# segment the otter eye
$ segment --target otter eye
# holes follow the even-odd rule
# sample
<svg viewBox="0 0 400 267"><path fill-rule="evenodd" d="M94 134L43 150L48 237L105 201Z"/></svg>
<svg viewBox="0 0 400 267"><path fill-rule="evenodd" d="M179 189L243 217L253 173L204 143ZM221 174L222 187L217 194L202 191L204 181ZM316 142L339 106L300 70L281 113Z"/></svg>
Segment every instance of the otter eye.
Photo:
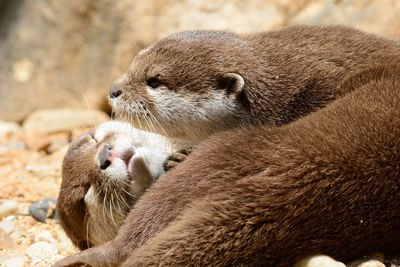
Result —
<svg viewBox="0 0 400 267"><path fill-rule="evenodd" d="M147 82L147 85L153 89L157 88L162 85L162 83L158 78L154 77L147 79L146 84Z"/></svg>

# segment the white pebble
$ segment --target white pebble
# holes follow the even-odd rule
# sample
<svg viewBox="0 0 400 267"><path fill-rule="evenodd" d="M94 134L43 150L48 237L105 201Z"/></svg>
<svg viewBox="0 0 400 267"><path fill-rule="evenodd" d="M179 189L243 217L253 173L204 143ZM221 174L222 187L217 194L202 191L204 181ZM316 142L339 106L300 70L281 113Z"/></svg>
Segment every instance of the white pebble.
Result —
<svg viewBox="0 0 400 267"><path fill-rule="evenodd" d="M304 259L298 262L293 266L295 267L346 267L346 265L341 262L337 261L330 257L325 255L315 255L317 256L312 256Z"/></svg>
<svg viewBox="0 0 400 267"><path fill-rule="evenodd" d="M362 263L357 266L358 267L386 267L384 266L386 265L381 262L377 260L369 260L367 261Z"/></svg>
<svg viewBox="0 0 400 267"><path fill-rule="evenodd" d="M22 255L18 255L14 256L5 256L0 259L0 266L3 267L23 267L25 264L26 260L26 256Z"/></svg>
<svg viewBox="0 0 400 267"><path fill-rule="evenodd" d="M64 257L59 254L58 253L57 246L53 244L48 243L48 242L41 241L33 244L26 248L25 253L30 259L33 266L39 267L43 267L50 266L59 260L60 260Z"/></svg>
<svg viewBox="0 0 400 267"><path fill-rule="evenodd" d="M15 213L18 207L18 202L14 200L8 199L4 199L0 200L0 218L4 217L11 214Z"/></svg>
<svg viewBox="0 0 400 267"><path fill-rule="evenodd" d="M15 216L9 216L0 221L0 228L4 230L6 233L10 234L14 231L15 227Z"/></svg>
<svg viewBox="0 0 400 267"><path fill-rule="evenodd" d="M57 243L57 242L53 236L49 231L44 230L39 232L38 231L35 235L34 240L36 242L41 241L45 241L51 243Z"/></svg>

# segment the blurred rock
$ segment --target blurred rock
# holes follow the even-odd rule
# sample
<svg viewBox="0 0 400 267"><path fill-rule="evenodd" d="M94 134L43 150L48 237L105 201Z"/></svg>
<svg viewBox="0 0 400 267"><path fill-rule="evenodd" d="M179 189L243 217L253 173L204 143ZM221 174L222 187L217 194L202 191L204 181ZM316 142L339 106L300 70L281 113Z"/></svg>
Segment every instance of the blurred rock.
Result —
<svg viewBox="0 0 400 267"><path fill-rule="evenodd" d="M328 256L324 255L317 255L315 256L311 256L304 259L298 262L293 266L296 267L346 267L346 265L345 264L335 260L332 258Z"/></svg>
<svg viewBox="0 0 400 267"><path fill-rule="evenodd" d="M34 241L36 242L41 241L45 241L53 244L57 243L56 239L53 236L49 231L43 230L44 231L40 231L36 233L35 234Z"/></svg>
<svg viewBox="0 0 400 267"><path fill-rule="evenodd" d="M369 0L361 1L345 0L341 1L327 0L314 0L306 5L295 15L288 19L288 25L299 24L320 24L324 25L333 24L339 24L350 25L357 28L386 36L400 38L400 18L399 14L400 10L400 2L396 0L387 0L379 1Z"/></svg>
<svg viewBox="0 0 400 267"><path fill-rule="evenodd" d="M26 260L26 256L24 255L17 255L15 256L5 256L1 258L0 259L0 266L5 267L23 267L25 264Z"/></svg>
<svg viewBox="0 0 400 267"><path fill-rule="evenodd" d="M48 198L48 199L41 200L36 202L29 206L29 214L35 219L40 222L45 223L48 217L49 218L54 218L56 215L56 209L55 211L56 205L56 199L52 198Z"/></svg>
<svg viewBox="0 0 400 267"><path fill-rule="evenodd" d="M58 252L56 245L48 243L48 242L41 241L32 244L25 250L25 254L30 258L32 266L43 267L51 266L53 264L57 261L63 258Z"/></svg>
<svg viewBox="0 0 400 267"><path fill-rule="evenodd" d="M101 123L106 121L110 119L108 115L103 112L95 110L82 110L60 109L50 109L46 110L40 110L33 113L29 115L26 119L23 124L23 129L25 133L30 135L33 134L48 134L66 131L70 131L75 128L89 126L93 126Z"/></svg>
<svg viewBox="0 0 400 267"><path fill-rule="evenodd" d="M377 260L370 260L366 261L356 266L359 267L385 267L385 264Z"/></svg>
<svg viewBox="0 0 400 267"><path fill-rule="evenodd" d="M0 228L4 230L7 234L9 234L13 232L15 228L15 216L9 216L0 221Z"/></svg>
<svg viewBox="0 0 400 267"><path fill-rule="evenodd" d="M12 214L17 211L18 207L18 202L14 200L8 199L0 199L0 218L4 217L8 215Z"/></svg>
<svg viewBox="0 0 400 267"><path fill-rule="evenodd" d="M230 30L238 32L251 32L275 29L299 23L320 24L341 24L352 25L365 30L391 37L400 36L400 2L396 0L369 0L361 1L345 0L341 1L329 0L274 1L270 0L234 0L230 1L216 0L195 1L191 0L167 0L163 1L153 0L142 1L126 0L115 1L109 0L55 0L37 1L5 0L2 5L12 7L3 9L2 19L5 30L0 36L0 59L2 63L0 74L0 104L2 108L1 119L21 121L30 113L38 109L49 108L105 108L105 97L113 80L124 72L138 51L156 40L177 31L197 29L207 29Z"/></svg>
<svg viewBox="0 0 400 267"><path fill-rule="evenodd" d="M0 121L0 141L3 139L10 138L11 136L15 136L21 133L21 128L17 123L13 122Z"/></svg>
<svg viewBox="0 0 400 267"><path fill-rule="evenodd" d="M0 229L0 249L4 249L6 250L13 249L17 246L16 245L14 241L6 231L1 228Z"/></svg>

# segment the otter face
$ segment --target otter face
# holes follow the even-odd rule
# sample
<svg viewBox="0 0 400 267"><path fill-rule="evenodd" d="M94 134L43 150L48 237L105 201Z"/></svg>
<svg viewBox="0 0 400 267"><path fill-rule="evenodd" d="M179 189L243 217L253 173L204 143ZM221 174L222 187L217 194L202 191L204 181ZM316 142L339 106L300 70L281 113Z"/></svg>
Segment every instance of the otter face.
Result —
<svg viewBox="0 0 400 267"><path fill-rule="evenodd" d="M231 33L219 32L183 32L166 38L138 53L128 70L121 78L114 83L109 96L109 100L117 117L127 120L138 127L172 137L195 142L201 141L213 133L237 126L245 121L248 116L249 111L246 105L245 86L245 80L242 75L254 59L250 58L251 54L240 37ZM236 63L233 58L241 59ZM246 66L243 61L247 62Z"/></svg>
<svg viewBox="0 0 400 267"><path fill-rule="evenodd" d="M62 170L62 182L57 207L61 224L75 245L82 249L103 243L114 238L123 221L135 202L158 176L163 173L163 164L168 155L171 148L167 142L162 138L153 134L147 134L137 130L126 123L116 122L108 122L81 136L72 143L64 159Z"/></svg>

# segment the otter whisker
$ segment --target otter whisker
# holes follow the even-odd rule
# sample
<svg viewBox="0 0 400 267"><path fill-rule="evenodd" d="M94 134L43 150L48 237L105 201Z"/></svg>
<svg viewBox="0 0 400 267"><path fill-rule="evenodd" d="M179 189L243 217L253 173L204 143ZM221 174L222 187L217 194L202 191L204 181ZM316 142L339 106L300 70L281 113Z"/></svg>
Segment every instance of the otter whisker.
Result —
<svg viewBox="0 0 400 267"><path fill-rule="evenodd" d="M148 111L151 117L157 124L163 132L165 136L169 137L167 132L165 130L161 125L157 119L152 113L149 109Z"/></svg>

